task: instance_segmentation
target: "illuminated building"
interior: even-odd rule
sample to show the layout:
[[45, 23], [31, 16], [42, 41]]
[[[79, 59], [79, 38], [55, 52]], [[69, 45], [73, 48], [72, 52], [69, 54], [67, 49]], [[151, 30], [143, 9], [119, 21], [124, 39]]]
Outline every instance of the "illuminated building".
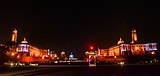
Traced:
[[115, 45], [111, 47], [108, 49], [101, 49], [101, 55], [104, 56], [111, 57], [111, 56], [115, 57], [115, 56], [130, 55], [138, 55], [149, 54], [153, 54], [154, 53], [155, 55], [155, 52], [153, 51], [157, 50], [157, 43], [138, 43], [137, 40], [137, 36], [136, 31], [134, 28], [132, 31], [132, 42], [130, 43], [125, 43], [122, 39], [121, 37], [120, 39], [117, 44], [118, 45]]
[[77, 60], [79, 58], [75, 58], [73, 54], [72, 55], [72, 51], [71, 54], [69, 56], [69, 60]]
[[21, 59], [20, 60], [20, 61], [25, 62], [35, 62], [46, 61], [45, 57], [48, 57], [48, 50], [44, 49], [39, 49], [39, 48], [29, 44], [28, 43], [25, 37], [24, 39], [18, 46], [18, 54], [17, 58]]
[[88, 59], [89, 54], [88, 50], [87, 52], [86, 50], [85, 55]]
[[17, 54], [18, 49], [17, 48], [17, 30], [15, 28], [12, 32], [11, 41], [10, 41], [5, 44], [7, 48], [8, 47], [7, 51], [6, 49], [6, 54], [9, 56], [16, 56]]
[[65, 52], [63, 50], [61, 53], [61, 57], [65, 57]]
[[15, 29], [12, 33], [12, 37], [11, 41], [18, 43], [17, 42], [17, 30]]
[[26, 43], [29, 43], [25, 40], [27, 39], [25, 37], [24, 39], [21, 43], [21, 44], [18, 45], [18, 52], [30, 52], [28, 51], [29, 45]]
[[[8, 42], [6, 47], [8, 47], [10, 48], [4, 51], [6, 51], [6, 55], [11, 56], [13, 58], [17, 58], [19, 61], [24, 62], [40, 62], [49, 61], [49, 58], [48, 60], [50, 53], [49, 54], [50, 50], [46, 49], [39, 49], [39, 48], [27, 43], [27, 41], [25, 37], [23, 41], [20, 42], [22, 43], [17, 44], [17, 31], [15, 28], [13, 32], [12, 31], [11, 42]], [[0, 46], [3, 46], [1, 43]]]
[[93, 67], [94, 66], [95, 68], [96, 64], [96, 54], [94, 50], [91, 50], [89, 53], [89, 67]]
[[27, 43], [26, 42], [24, 38], [24, 41], [20, 42], [22, 43], [18, 45], [18, 51], [19, 55], [18, 55], [20, 59], [20, 61], [25, 62], [36, 62], [49, 61], [48, 59], [45, 59], [45, 57], [48, 57], [48, 50], [44, 49], [40, 49], [34, 46], [30, 45]]
[[72, 53], [69, 55], [69, 58], [73, 58], [74, 57]]

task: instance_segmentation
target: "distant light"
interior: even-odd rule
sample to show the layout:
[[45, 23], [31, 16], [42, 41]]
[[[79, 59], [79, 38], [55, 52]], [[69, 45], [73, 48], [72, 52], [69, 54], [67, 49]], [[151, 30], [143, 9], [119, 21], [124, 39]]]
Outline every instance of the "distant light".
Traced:
[[117, 58], [115, 55], [114, 58]]
[[90, 50], [93, 50], [95, 48], [92, 46], [91, 45]]
[[73, 58], [73, 55], [69, 55], [70, 58]]
[[57, 57], [56, 53], [54, 56], [55, 57]]
[[15, 65], [13, 64], [15, 63], [10, 63], [11, 66]]
[[20, 55], [18, 55], [17, 58], [20, 58]]
[[107, 54], [105, 52], [103, 56], [107, 56]]
[[123, 65], [125, 62], [120, 62], [119, 64]]
[[59, 57], [56, 58], [59, 59]]
[[150, 53], [153, 55], [156, 53], [154, 51]]
[[10, 54], [13, 56], [16, 54], [12, 53]]
[[28, 65], [33, 66], [38, 66], [38, 63], [31, 63]]
[[65, 52], [61, 52], [61, 54], [65, 54]]

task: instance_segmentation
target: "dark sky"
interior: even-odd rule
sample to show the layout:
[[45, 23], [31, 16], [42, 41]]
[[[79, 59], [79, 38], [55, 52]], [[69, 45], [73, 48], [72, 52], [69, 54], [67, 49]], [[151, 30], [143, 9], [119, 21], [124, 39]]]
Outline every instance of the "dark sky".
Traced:
[[11, 31], [16, 27], [18, 31], [18, 43], [20, 43], [24, 36], [26, 37], [29, 43], [36, 46], [40, 48], [44, 48], [54, 50], [61, 51], [61, 50], [77, 52], [83, 51], [88, 49], [88, 46], [92, 45], [96, 47], [104, 48], [108, 48], [113, 45], [117, 44], [120, 37], [126, 42], [131, 42], [131, 30], [133, 27], [137, 30], [138, 38], [138, 42], [155, 42], [159, 43], [160, 36], [159, 32], [160, 18], [159, 5], [160, 5], [158, 1], [154, 2], [155, 1], [117, 1], [95, 2], [61, 2], [45, 1], [47, 0], [42, 1], [28, 0], [29, 1], [11, 2], [1, 2], [0, 5], [0, 44], [11, 40]]

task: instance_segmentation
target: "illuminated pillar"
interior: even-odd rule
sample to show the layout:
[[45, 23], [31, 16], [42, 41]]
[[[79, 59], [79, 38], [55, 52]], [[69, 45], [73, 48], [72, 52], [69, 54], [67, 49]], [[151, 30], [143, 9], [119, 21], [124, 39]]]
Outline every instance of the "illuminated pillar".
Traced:
[[12, 40], [10, 40], [17, 43], [17, 30], [15, 29], [12, 33]]
[[130, 43], [135, 43], [133, 42], [137, 41], [137, 37], [136, 30], [134, 28], [132, 31], [132, 42]]
[[98, 55], [102, 54], [101, 53], [101, 51], [98, 46]]

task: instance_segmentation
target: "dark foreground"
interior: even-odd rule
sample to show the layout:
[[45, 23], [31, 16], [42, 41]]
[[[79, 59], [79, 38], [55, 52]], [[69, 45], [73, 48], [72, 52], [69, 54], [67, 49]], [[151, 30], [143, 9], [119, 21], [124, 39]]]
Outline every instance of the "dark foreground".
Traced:
[[45, 65], [41, 66], [41, 65], [37, 67], [11, 67], [13, 68], [7, 67], [1, 67], [0, 72], [0, 76], [31, 76], [159, 76], [160, 74], [160, 65], [154, 64], [150, 65], [97, 65], [97, 67], [89, 67], [86, 65]]

